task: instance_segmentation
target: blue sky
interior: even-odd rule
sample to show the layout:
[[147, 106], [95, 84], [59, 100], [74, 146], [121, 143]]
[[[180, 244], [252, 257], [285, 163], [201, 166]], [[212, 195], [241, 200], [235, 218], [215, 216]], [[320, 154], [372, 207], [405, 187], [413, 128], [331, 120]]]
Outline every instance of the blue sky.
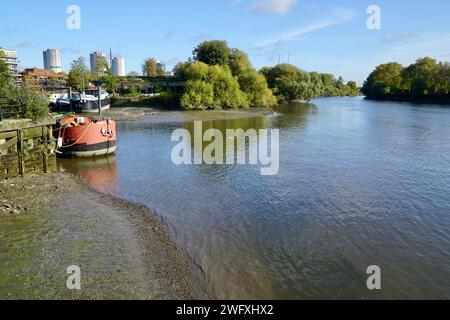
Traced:
[[[396, 60], [406, 65], [423, 56], [431, 56], [443, 61], [450, 61], [450, 0], [415, 1], [411, 0], [341, 0], [334, 1], [314, 0], [177, 0], [155, 1], [133, 0], [122, 1], [90, 0], [60, 0], [22, 1], [2, 1], [0, 13], [0, 46], [18, 51], [21, 61], [21, 67], [43, 67], [42, 51], [48, 48], [57, 48], [62, 50], [64, 70], [68, 70], [71, 61], [81, 55], [87, 59], [90, 52], [98, 50], [108, 51], [112, 47], [113, 53], [125, 57], [127, 72], [140, 71], [142, 62], [146, 57], [154, 57], [167, 63], [169, 69], [178, 62], [184, 61], [192, 55], [193, 48], [202, 40], [215, 39], [226, 39], [230, 46], [246, 50], [256, 68], [274, 65], [279, 61], [287, 62], [290, 53], [290, 62], [307, 71], [327, 72], [342, 76], [347, 80], [357, 80], [360, 84], [377, 64]], [[370, 30], [365, 26], [369, 16], [365, 11], [373, 3], [381, 8], [382, 30]], [[68, 30], [66, 26], [68, 16], [66, 12], [68, 5], [78, 5], [81, 10], [81, 30]]]

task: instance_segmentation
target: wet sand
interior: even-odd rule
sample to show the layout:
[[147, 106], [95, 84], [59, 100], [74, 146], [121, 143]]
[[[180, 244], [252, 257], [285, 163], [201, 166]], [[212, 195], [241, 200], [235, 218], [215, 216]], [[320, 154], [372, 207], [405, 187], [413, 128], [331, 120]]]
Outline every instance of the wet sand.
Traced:
[[270, 109], [259, 108], [251, 109], [237, 109], [219, 110], [195, 111], [169, 110], [165, 110], [149, 107], [125, 107], [121, 108], [112, 108], [103, 112], [102, 117], [109, 117], [117, 121], [125, 121], [148, 120], [160, 123], [165, 122], [195, 121], [201, 113], [201, 120], [206, 121], [235, 119], [253, 117], [270, 116], [274, 116], [274, 111]]
[[[165, 227], [154, 215], [145, 208], [93, 191], [80, 178], [67, 173], [58, 173], [0, 181], [0, 299], [207, 299], [211, 297], [205, 291], [201, 274], [174, 244], [169, 237]], [[71, 291], [66, 288], [67, 268], [75, 264], [81, 268], [82, 291]]]

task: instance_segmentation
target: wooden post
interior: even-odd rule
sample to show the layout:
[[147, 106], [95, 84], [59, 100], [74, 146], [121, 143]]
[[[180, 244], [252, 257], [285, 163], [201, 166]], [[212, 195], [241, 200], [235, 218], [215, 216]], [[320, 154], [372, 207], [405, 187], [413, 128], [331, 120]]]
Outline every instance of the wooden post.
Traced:
[[25, 162], [24, 155], [24, 144], [23, 131], [24, 130], [20, 129], [18, 130], [17, 131], [17, 141], [18, 145], [17, 147], [18, 153], [18, 157], [19, 175], [24, 176], [25, 172], [25, 165], [24, 160]]
[[44, 173], [48, 173], [48, 131], [47, 126], [44, 125], [42, 128], [42, 136], [44, 149], [43, 152], [43, 165]]
[[98, 85], [98, 106], [99, 108], [98, 113], [100, 117], [102, 113], [101, 93], [101, 87], [99, 83]]

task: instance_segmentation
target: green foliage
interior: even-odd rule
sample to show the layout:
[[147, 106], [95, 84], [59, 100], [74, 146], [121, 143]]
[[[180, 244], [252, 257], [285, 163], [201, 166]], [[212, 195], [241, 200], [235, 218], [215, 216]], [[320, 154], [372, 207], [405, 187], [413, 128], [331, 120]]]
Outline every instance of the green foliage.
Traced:
[[222, 67], [218, 65], [209, 66], [201, 62], [196, 62], [185, 66], [184, 73], [188, 80], [185, 92], [181, 99], [181, 106], [186, 109], [211, 109], [234, 108], [246, 108], [249, 106], [246, 95], [240, 89], [238, 81], [231, 73], [228, 67]]
[[270, 89], [264, 76], [256, 71], [251, 64], [247, 54], [237, 49], [233, 49], [230, 56], [229, 67], [233, 76], [237, 77], [240, 88], [247, 97], [249, 106], [254, 107], [270, 107], [277, 104], [277, 100]]
[[48, 116], [49, 111], [49, 107], [48, 103], [45, 98], [41, 95], [35, 93], [24, 85], [17, 86], [13, 84], [9, 84], [1, 89], [1, 94], [4, 98], [8, 104], [17, 106], [21, 117], [29, 118], [35, 121], [42, 119]]
[[271, 68], [264, 68], [262, 71], [266, 78], [270, 88], [271, 88], [276, 96], [281, 100], [289, 102], [296, 100], [308, 100], [314, 98], [312, 90], [310, 90], [309, 81], [309, 76], [303, 71], [292, 65], [286, 64], [281, 64]]
[[212, 85], [203, 81], [199, 80], [189, 80], [187, 83], [186, 91], [181, 100], [181, 105], [184, 109], [189, 110], [204, 110], [208, 109], [212, 107], [214, 103], [214, 89]]
[[240, 89], [239, 84], [236, 78], [232, 76], [231, 71], [226, 67], [221, 67], [217, 65], [209, 67], [207, 79], [208, 83], [212, 84], [214, 91], [214, 109], [231, 108], [248, 108], [249, 106], [247, 99], [245, 95]]
[[163, 76], [165, 75], [165, 71], [163, 70], [161, 66], [155, 58], [149, 58], [145, 60], [144, 61], [142, 66], [143, 70], [143, 74], [150, 77]]
[[281, 64], [272, 68], [268, 67], [264, 67], [260, 71], [266, 78], [270, 88], [279, 99], [287, 102], [291, 102], [297, 100], [303, 100], [308, 101], [321, 96], [331, 97], [334, 96], [354, 96], [360, 94], [355, 82], [349, 82], [346, 86], [342, 78], [336, 79], [332, 74], [322, 74], [315, 72], [306, 72], [292, 65], [286, 64]]
[[90, 77], [90, 73], [87, 66], [84, 57], [80, 57], [73, 61], [71, 65], [71, 69], [69, 73], [68, 81], [68, 85], [73, 88], [81, 92], [86, 88], [89, 82]]
[[109, 68], [108, 68], [101, 80], [104, 85], [105, 86], [107, 91], [111, 93], [115, 93], [118, 87], [119, 83], [119, 79], [116, 75], [115, 77]]
[[230, 58], [231, 52], [226, 41], [213, 40], [215, 41], [207, 41], [203, 42], [196, 47], [193, 52], [195, 62], [196, 61], [202, 62], [208, 65], [213, 65], [228, 66]]
[[5, 86], [12, 81], [12, 77], [10, 72], [8, 64], [3, 60], [1, 58], [4, 57], [4, 52], [0, 49], [0, 88]]
[[296, 100], [310, 100], [323, 95], [333, 96], [342, 95], [359, 95], [359, 90], [354, 82], [349, 82], [346, 86], [341, 79], [337, 81], [333, 75], [322, 75], [318, 73], [308, 73], [288, 64], [279, 65], [272, 68], [266, 67], [259, 72], [252, 66], [247, 54], [238, 49], [230, 49], [225, 41], [205, 41], [197, 46], [194, 51], [194, 60], [179, 64], [174, 68], [175, 77], [180, 80], [187, 81], [187, 87], [181, 100], [182, 106], [187, 109], [207, 109], [265, 107], [270, 107], [277, 104], [278, 100], [290, 102]]
[[241, 90], [247, 95], [248, 102], [251, 107], [269, 107], [273, 106], [277, 104], [277, 99], [269, 88], [265, 77], [257, 72], [256, 70], [252, 69], [245, 73], [241, 74], [238, 78], [239, 85]]
[[390, 99], [394, 98], [399, 99], [413, 100], [431, 96], [436, 97], [448, 95], [450, 88], [450, 67], [448, 63], [439, 63], [434, 59], [427, 57], [419, 59], [413, 64], [405, 68], [401, 65], [397, 63], [389, 63], [380, 65], [370, 74], [363, 87], [363, 92], [369, 99]]
[[177, 64], [174, 69], [173, 71], [176, 78], [183, 81], [187, 81], [189, 77], [187, 73], [189, 71], [190, 67], [193, 62], [189, 61], [185, 62], [182, 62]]

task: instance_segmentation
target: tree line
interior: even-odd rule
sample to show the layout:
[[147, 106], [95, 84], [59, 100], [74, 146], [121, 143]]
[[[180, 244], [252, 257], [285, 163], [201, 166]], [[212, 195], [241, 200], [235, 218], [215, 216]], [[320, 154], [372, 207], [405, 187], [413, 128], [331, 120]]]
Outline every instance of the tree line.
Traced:
[[435, 59], [428, 57], [417, 59], [419, 60], [407, 67], [395, 62], [388, 63], [377, 66], [375, 70], [371, 73], [363, 85], [362, 92], [368, 99], [383, 100], [427, 101], [450, 103], [450, 98], [449, 94], [450, 88], [450, 63], [439, 62]]
[[77, 90], [80, 92], [89, 87], [89, 84], [94, 81], [98, 81], [102, 82], [105, 87], [109, 92], [114, 93], [119, 85], [119, 77], [113, 75], [112, 68], [107, 62], [106, 58], [102, 57], [98, 57], [96, 63], [97, 68], [91, 72], [88, 67], [86, 61], [84, 57], [79, 57], [71, 63], [71, 68], [68, 77], [68, 86]]
[[[360, 95], [360, 91], [355, 82], [351, 81], [345, 83], [342, 77], [337, 78], [330, 74], [323, 74], [315, 72], [307, 72], [289, 64], [281, 64], [274, 67], [265, 67], [258, 71], [252, 64], [247, 54], [239, 49], [229, 47], [226, 41], [213, 40], [200, 43], [193, 51], [193, 55], [187, 62], [179, 63], [174, 70], [175, 80], [186, 81], [186, 87], [182, 94], [167, 92], [162, 93], [166, 102], [179, 105], [185, 109], [211, 109], [234, 108], [269, 107], [282, 103], [298, 100], [311, 100], [317, 97], [350, 96]], [[89, 72], [84, 58], [80, 57], [72, 63], [71, 70], [69, 74], [69, 86], [81, 91], [93, 80], [101, 80], [108, 91], [115, 92], [119, 83], [118, 77], [113, 76], [111, 71], [104, 58], [97, 62], [98, 69], [103, 72]], [[165, 74], [163, 67], [155, 58], [144, 59], [142, 66], [143, 75], [154, 78]]]
[[314, 72], [309, 73], [289, 64], [281, 64], [271, 68], [267, 66], [258, 71], [253, 67], [247, 54], [238, 49], [231, 49], [225, 41], [214, 40], [201, 43], [193, 50], [193, 58], [186, 62], [178, 64], [174, 71], [177, 78], [187, 82], [186, 90], [180, 99], [181, 106], [186, 109], [220, 109], [224, 107], [233, 108], [269, 107], [281, 102], [291, 102], [297, 100], [310, 100], [322, 96], [334, 96], [357, 95], [361, 92], [355, 82], [350, 81], [346, 85], [342, 78], [336, 79], [332, 74], [321, 74]]

